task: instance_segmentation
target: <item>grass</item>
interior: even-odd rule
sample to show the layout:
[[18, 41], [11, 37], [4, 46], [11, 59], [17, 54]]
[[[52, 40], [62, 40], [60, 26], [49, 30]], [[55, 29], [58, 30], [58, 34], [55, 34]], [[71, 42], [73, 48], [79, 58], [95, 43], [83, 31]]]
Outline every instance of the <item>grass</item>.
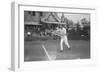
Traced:
[[[37, 37], [38, 40], [37, 41], [35, 37], [34, 40], [29, 41], [25, 41], [24, 44], [24, 60], [25, 62], [32, 61], [47, 61], [48, 59], [48, 58], [45, 52], [42, 47], [42, 45], [44, 45], [48, 53], [52, 59], [59, 60], [63, 60], [76, 59], [80, 58], [81, 59], [85, 59], [90, 58], [90, 41], [88, 40], [89, 41], [85, 40], [69, 40], [69, 44], [70, 44], [72, 48], [71, 49], [73, 50], [68, 50], [68, 49], [64, 44], [64, 51], [62, 52], [60, 52], [60, 44], [59, 46], [60, 40], [54, 40], [50, 38], [49, 40], [48, 37], [44, 38], [45, 37], [41, 38]], [[43, 40], [43, 38], [45, 39], [47, 40]]]

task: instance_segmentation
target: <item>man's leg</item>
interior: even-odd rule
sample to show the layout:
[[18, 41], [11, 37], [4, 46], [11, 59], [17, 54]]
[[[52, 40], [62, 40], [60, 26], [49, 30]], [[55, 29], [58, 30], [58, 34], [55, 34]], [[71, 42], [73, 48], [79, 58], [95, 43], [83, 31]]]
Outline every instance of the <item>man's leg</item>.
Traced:
[[63, 38], [61, 38], [60, 43], [60, 50], [63, 51]]
[[68, 45], [66, 46], [70, 49], [71, 48], [68, 42], [67, 36], [66, 35], [64, 39], [65, 45]]

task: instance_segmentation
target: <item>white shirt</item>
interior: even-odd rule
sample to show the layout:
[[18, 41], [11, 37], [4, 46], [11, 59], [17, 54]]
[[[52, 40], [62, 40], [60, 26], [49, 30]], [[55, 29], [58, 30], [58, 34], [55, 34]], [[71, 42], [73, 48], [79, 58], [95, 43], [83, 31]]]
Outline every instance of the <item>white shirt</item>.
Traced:
[[58, 29], [56, 30], [56, 34], [61, 37], [67, 36], [66, 35], [66, 29], [64, 28], [60, 29]]

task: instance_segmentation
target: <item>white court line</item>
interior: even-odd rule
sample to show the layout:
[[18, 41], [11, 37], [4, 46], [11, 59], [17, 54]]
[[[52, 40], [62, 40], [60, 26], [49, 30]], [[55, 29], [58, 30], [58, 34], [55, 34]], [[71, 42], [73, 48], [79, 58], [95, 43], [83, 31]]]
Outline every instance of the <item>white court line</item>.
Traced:
[[42, 45], [42, 47], [44, 50], [49, 60], [52, 60], [47, 51], [44, 45]]

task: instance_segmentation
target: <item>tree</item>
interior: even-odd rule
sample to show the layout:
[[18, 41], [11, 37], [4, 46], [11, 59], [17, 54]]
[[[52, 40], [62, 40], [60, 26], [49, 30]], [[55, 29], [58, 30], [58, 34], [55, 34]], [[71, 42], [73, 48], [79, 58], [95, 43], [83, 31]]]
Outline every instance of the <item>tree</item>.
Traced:
[[85, 18], [84, 18], [80, 20], [82, 25], [85, 26], [90, 26], [90, 21]]
[[65, 17], [66, 27], [67, 25], [67, 30], [68, 30], [72, 29], [74, 24], [73, 21], [66, 18]]

